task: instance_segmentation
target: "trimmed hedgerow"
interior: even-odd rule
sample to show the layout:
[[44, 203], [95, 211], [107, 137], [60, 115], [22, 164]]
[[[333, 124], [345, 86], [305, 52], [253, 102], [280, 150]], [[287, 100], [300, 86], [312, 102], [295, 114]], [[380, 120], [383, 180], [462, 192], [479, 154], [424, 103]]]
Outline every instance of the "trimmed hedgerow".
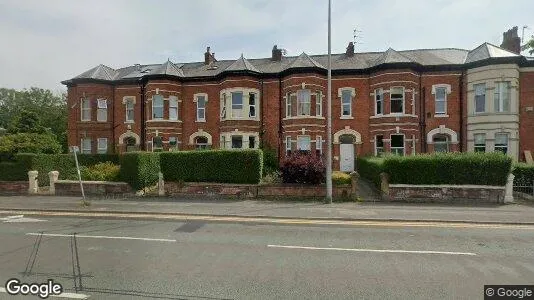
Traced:
[[277, 152], [275, 149], [270, 148], [266, 148], [264, 149], [263, 150], [264, 164], [263, 171], [264, 175], [277, 171], [279, 171], [280, 167]]
[[125, 182], [131, 185], [130, 186], [136, 190], [140, 190], [153, 185], [158, 181], [158, 174], [160, 171], [160, 153], [144, 152], [130, 152], [123, 154], [120, 158], [120, 179]]
[[160, 154], [161, 166], [161, 172], [163, 173], [165, 180], [172, 181], [197, 182], [239, 183], [247, 183], [254, 184], [259, 183], [262, 176], [263, 164], [263, 152], [260, 150], [208, 150], [204, 151], [193, 151], [165, 152]]
[[357, 169], [360, 176], [374, 183], [376, 187], [380, 187], [381, 180], [380, 177], [380, 173], [384, 172], [384, 158], [374, 157], [357, 157]]
[[322, 159], [316, 156], [307, 153], [295, 152], [282, 161], [280, 170], [283, 182], [285, 183], [318, 184], [324, 183], [326, 178], [326, 167]]
[[24, 181], [28, 180], [27, 172], [23, 163], [16, 161], [11, 162], [0, 162], [0, 181]]
[[[83, 180], [92, 181], [120, 181], [120, 166], [109, 162], [105, 162], [101, 163], [98, 163], [94, 165], [87, 167], [85, 166], [81, 167], [81, 176]], [[77, 179], [76, 177], [72, 179]]]
[[332, 179], [333, 185], [342, 185], [351, 184], [352, 180], [350, 175], [346, 173], [338, 171], [334, 171], [332, 174]]
[[514, 178], [514, 185], [523, 186], [529, 186], [533, 184], [534, 180], [534, 165], [529, 165], [525, 163], [516, 163], [513, 167], [512, 173], [515, 177]]
[[502, 186], [506, 184], [508, 175], [511, 171], [512, 159], [501, 153], [437, 153], [433, 154], [426, 154], [411, 156], [389, 156], [384, 159], [384, 171], [389, 174], [390, 183], [395, 184], [440, 184], [463, 185], [467, 184], [478, 185], [485, 185]]
[[[59, 171], [59, 179], [68, 179], [77, 178], [77, 174], [75, 160], [73, 154], [39, 154], [23, 153], [21, 154], [16, 154], [14, 158], [23, 165], [26, 172], [30, 170], [34, 170], [38, 171], [38, 181], [41, 186], [45, 186], [49, 184], [49, 180], [48, 173], [51, 171]], [[108, 161], [115, 164], [119, 162], [118, 155], [114, 154], [79, 154], [78, 159], [79, 165], [88, 167], [99, 163]]]

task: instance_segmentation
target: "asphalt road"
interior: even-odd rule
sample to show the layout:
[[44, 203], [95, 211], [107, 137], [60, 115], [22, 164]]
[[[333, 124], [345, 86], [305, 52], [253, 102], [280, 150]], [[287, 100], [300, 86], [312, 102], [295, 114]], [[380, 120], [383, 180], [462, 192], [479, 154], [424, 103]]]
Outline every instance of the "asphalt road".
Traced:
[[[0, 219], [0, 281], [3, 285], [9, 279], [15, 277], [25, 282], [44, 282], [50, 278], [60, 283], [70, 294], [75, 292], [74, 274], [79, 274], [72, 259], [71, 234], [76, 232], [82, 290], [77, 292], [95, 299], [483, 299], [483, 284], [534, 284], [534, 227], [516, 226], [479, 228], [467, 226], [462, 228], [432, 226], [415, 227], [398, 224], [374, 226], [341, 226], [241, 223], [147, 221], [34, 217], [38, 219]], [[6, 293], [0, 291], [0, 299], [9, 298]], [[19, 297], [18, 299], [38, 299], [35, 297]], [[41, 241], [37, 248], [36, 242], [40, 237]]]

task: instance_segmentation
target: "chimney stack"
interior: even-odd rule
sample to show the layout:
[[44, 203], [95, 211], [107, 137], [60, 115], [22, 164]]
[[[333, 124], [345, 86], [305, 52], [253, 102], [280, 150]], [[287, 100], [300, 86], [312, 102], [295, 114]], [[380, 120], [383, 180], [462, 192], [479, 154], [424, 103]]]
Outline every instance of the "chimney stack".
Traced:
[[503, 33], [503, 39], [502, 43], [500, 47], [517, 54], [520, 54], [521, 50], [521, 40], [519, 36], [518, 35], [518, 28], [519, 27], [515, 26], [514, 27]]
[[205, 65], [209, 65], [218, 60], [215, 59], [215, 53], [211, 53], [210, 51], [210, 47], [208, 46], [206, 51], [205, 54], [205, 58], [204, 63]]
[[281, 61], [282, 57], [282, 49], [278, 49], [276, 44], [275, 46], [274, 44], [272, 51], [272, 60], [275, 61]]
[[346, 49], [346, 53], [345, 53], [347, 57], [353, 57], [355, 53], [354, 44], [353, 42], [349, 42], [349, 43]]

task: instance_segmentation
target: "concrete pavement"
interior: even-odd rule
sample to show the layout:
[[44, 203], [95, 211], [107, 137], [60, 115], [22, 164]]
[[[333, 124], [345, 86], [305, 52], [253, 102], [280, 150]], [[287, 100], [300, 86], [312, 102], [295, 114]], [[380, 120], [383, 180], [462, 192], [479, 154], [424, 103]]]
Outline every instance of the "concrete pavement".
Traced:
[[460, 206], [425, 204], [358, 203], [354, 202], [336, 203], [328, 205], [317, 202], [287, 202], [221, 199], [209, 198], [140, 198], [118, 199], [92, 199], [90, 207], [80, 207], [80, 197], [24, 196], [0, 197], [0, 210], [50, 211], [105, 212], [111, 213], [116, 212], [126, 213], [153, 214], [214, 216], [282, 218], [343, 220], [378, 221], [449, 222], [493, 223], [516, 224], [534, 224], [534, 206], [515, 204], [496, 206]]
[[[483, 284], [531, 284], [534, 277], [534, 255], [531, 250], [531, 244], [534, 239], [534, 226], [528, 229], [502, 228], [415, 228], [392, 225], [388, 227], [363, 227], [313, 226], [211, 223], [199, 221], [176, 222], [36, 217], [29, 220], [22, 218], [17, 222], [7, 220], [0, 223], [0, 283], [16, 277], [26, 282], [42, 282], [50, 278], [60, 283], [69, 293], [74, 293], [74, 279], [80, 273], [82, 289], [77, 292], [93, 299], [483, 299]], [[70, 237], [73, 233], [77, 233], [80, 272], [74, 270]], [[32, 254], [40, 233], [44, 233], [32, 264]]]

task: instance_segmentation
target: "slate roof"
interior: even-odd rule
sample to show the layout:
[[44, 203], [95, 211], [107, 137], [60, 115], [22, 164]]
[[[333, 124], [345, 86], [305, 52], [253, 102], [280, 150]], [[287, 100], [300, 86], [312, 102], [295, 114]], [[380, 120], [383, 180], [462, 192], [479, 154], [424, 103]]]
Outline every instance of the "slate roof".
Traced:
[[489, 43], [484, 43], [473, 50], [468, 53], [465, 63], [469, 63], [483, 60], [491, 58], [504, 57], [518, 57], [519, 55]]
[[[162, 64], [140, 65], [129, 66], [115, 70], [102, 64], [87, 71], [73, 78], [72, 80], [83, 79], [90, 79], [110, 81], [125, 79], [135, 79], [150, 75], [168, 75], [186, 78], [211, 77], [216, 76], [224, 72], [237, 72], [241, 71], [268, 74], [274, 74], [292, 69], [307, 68], [326, 69], [327, 63], [327, 55], [309, 55], [304, 52], [298, 56], [282, 56], [281, 61], [274, 61], [269, 58], [246, 59], [242, 54], [237, 60], [219, 60], [207, 65], [202, 62], [174, 63], [169, 60]], [[386, 64], [405, 63], [412, 63], [424, 66], [459, 65], [500, 57], [517, 57], [520, 56], [489, 43], [485, 43], [470, 51], [462, 49], [451, 48], [433, 49], [422, 49], [398, 51], [390, 48], [383, 52], [376, 52], [356, 53], [352, 56], [348, 56], [344, 53], [338, 54], [332, 54], [332, 70], [364, 70]], [[530, 63], [533, 58], [527, 58]]]

